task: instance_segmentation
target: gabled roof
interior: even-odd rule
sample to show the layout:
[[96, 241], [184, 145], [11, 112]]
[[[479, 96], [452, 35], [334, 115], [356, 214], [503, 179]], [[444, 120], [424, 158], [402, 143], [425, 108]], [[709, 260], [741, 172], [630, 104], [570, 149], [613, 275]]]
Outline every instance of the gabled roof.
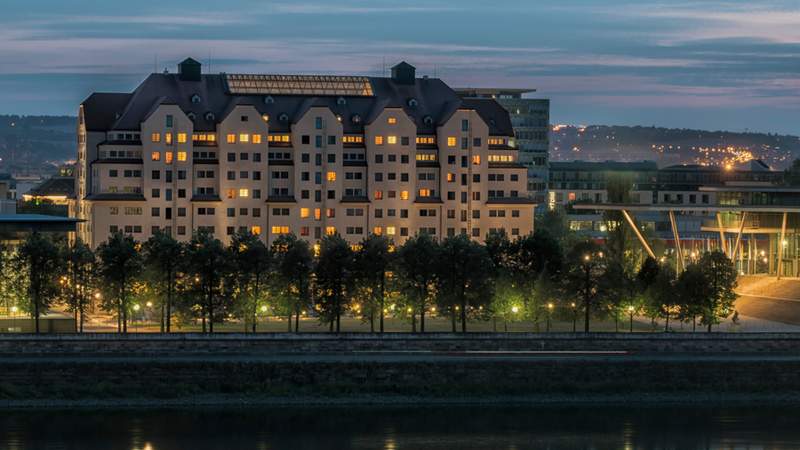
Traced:
[[[363, 129], [385, 108], [401, 108], [416, 125], [419, 134], [435, 134], [437, 125], [444, 123], [459, 109], [474, 109], [488, 123], [491, 135], [514, 136], [508, 113], [492, 99], [462, 99], [439, 78], [415, 78], [413, 83], [403, 84], [392, 78], [382, 77], [365, 78], [371, 86], [373, 95], [344, 96], [260, 94], [256, 95], [237, 95], [230, 92], [226, 74], [203, 74], [198, 82], [182, 80], [179, 74], [150, 74], [131, 94], [93, 94], [83, 104], [89, 130], [138, 130], [143, 120], [160, 104], [174, 104], [187, 114], [192, 113], [195, 131], [215, 131], [216, 125], [235, 105], [250, 104], [261, 114], [270, 115], [270, 132], [288, 132], [292, 123], [296, 122], [311, 107], [326, 107], [342, 118], [343, 133], [363, 133]], [[284, 121], [278, 119], [284, 115], [289, 119]], [[196, 95], [200, 101], [191, 102]]]

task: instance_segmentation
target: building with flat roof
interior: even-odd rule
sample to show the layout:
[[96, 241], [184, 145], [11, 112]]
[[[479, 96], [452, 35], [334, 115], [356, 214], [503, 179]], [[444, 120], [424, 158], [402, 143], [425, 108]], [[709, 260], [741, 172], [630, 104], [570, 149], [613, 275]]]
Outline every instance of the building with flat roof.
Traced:
[[528, 169], [528, 187], [529, 195], [539, 204], [544, 204], [547, 194], [549, 150], [549, 126], [550, 103], [549, 99], [524, 98], [523, 94], [536, 92], [532, 89], [494, 88], [461, 88], [456, 91], [465, 98], [489, 98], [494, 99], [507, 110], [510, 115], [516, 141], [516, 146], [519, 150], [519, 162]]
[[94, 247], [118, 230], [144, 241], [160, 228], [181, 240], [188, 240], [195, 229], [208, 229], [225, 242], [237, 231], [248, 230], [268, 242], [288, 232], [314, 243], [327, 234], [339, 233], [353, 244], [371, 233], [387, 235], [398, 243], [421, 231], [441, 238], [462, 233], [482, 240], [490, 231], [503, 229], [512, 237], [532, 232], [535, 202], [527, 196], [526, 167], [519, 163], [512, 122], [506, 110], [492, 98], [462, 98], [438, 78], [417, 78], [414, 67], [404, 62], [393, 67], [391, 77], [306, 75], [203, 74], [199, 63], [189, 58], [181, 63], [176, 74], [151, 74], [132, 93], [94, 93], [79, 108], [78, 144], [73, 215], [87, 221], [79, 225], [79, 236]]

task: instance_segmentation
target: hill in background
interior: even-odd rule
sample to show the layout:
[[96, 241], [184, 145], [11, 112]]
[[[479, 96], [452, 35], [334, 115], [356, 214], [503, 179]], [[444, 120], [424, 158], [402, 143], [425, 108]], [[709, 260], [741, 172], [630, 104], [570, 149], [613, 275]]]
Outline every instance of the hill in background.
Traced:
[[685, 163], [716, 165], [737, 164], [753, 159], [761, 159], [775, 169], [784, 169], [791, 165], [793, 160], [800, 157], [800, 138], [796, 136], [756, 133], [745, 133], [633, 126], [585, 126], [556, 125], [551, 128], [550, 159], [556, 161], [586, 160], [595, 161], [617, 160], [622, 161], [654, 160], [661, 166]]
[[[695, 163], [717, 165], [743, 162], [750, 159], [761, 159], [775, 169], [786, 169], [793, 160], [800, 157], [800, 138], [796, 136], [758, 133], [745, 133], [661, 128], [655, 127], [603, 126], [586, 126], [556, 125], [551, 128], [550, 160], [583, 160], [598, 161], [613, 160], [626, 161], [655, 160], [661, 166], [684, 163]], [[69, 116], [0, 116], [0, 173], [45, 174], [54, 172], [58, 165], [75, 159], [76, 149], [76, 118]]]

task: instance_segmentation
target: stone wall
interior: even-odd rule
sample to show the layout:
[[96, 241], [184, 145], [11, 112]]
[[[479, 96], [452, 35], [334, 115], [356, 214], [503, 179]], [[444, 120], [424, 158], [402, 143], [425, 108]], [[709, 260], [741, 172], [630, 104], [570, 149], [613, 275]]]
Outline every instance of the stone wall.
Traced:
[[26, 334], [0, 335], [0, 355], [51, 354], [178, 355], [197, 354], [299, 354], [357, 352], [393, 352], [416, 351], [436, 352], [489, 351], [509, 352], [526, 351], [544, 352], [555, 351], [621, 351], [643, 353], [794, 353], [800, 352], [800, 333], [683, 333], [667, 334], [645, 333], [593, 333], [589, 334], [553, 333], [548, 334], [520, 333], [470, 333], [465, 335], [446, 333], [412, 334], [404, 333], [388, 333], [381, 335], [362, 333], [323, 334], [319, 333], [286, 334], [278, 333], [240, 334], [236, 333], [204, 334], [136, 334], [89, 333], [83, 334], [58, 334], [37, 336]]

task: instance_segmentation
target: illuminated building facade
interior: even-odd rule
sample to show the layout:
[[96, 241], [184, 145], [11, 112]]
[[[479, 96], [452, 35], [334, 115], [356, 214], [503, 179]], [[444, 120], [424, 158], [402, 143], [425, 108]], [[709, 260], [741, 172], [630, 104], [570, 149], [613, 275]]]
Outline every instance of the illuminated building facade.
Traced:
[[194, 231], [205, 227], [226, 243], [233, 233], [247, 229], [268, 242], [288, 232], [314, 243], [327, 234], [338, 233], [354, 244], [371, 233], [386, 235], [399, 243], [421, 231], [439, 238], [463, 233], [481, 241], [490, 231], [504, 229], [512, 238], [532, 232], [535, 202], [527, 196], [526, 167], [519, 163], [512, 124], [507, 112], [493, 99], [463, 99], [439, 79], [416, 77], [414, 66], [402, 62], [393, 68], [391, 78], [347, 76], [203, 74], [199, 63], [189, 58], [180, 64], [178, 74], [152, 74], [132, 93], [92, 94], [79, 108], [78, 147], [73, 215], [87, 221], [79, 226], [79, 235], [92, 246], [100, 245], [112, 232], [123, 231], [142, 241], [161, 228], [180, 240], [188, 240]]
[[519, 150], [519, 162], [528, 168], [528, 190], [531, 197], [535, 199], [538, 204], [542, 204], [546, 201], [548, 177], [549, 133], [549, 125], [550, 103], [549, 99], [543, 99], [523, 98], [524, 94], [535, 92], [535, 90], [525, 89], [490, 88], [466, 88], [457, 90], [464, 98], [490, 98], [494, 99], [507, 110], [510, 115], [516, 141], [516, 146]]

